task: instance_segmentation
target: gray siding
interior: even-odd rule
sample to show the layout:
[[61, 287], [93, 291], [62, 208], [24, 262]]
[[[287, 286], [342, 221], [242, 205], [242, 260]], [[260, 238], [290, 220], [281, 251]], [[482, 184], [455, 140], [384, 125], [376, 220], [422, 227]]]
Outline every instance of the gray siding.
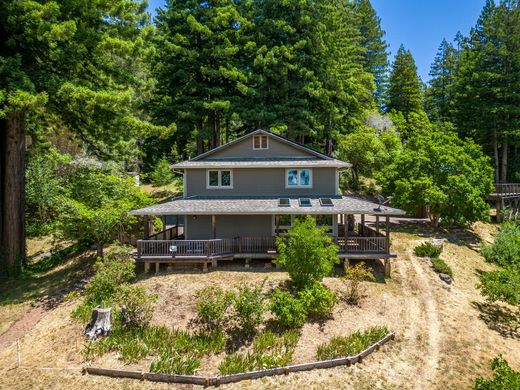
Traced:
[[307, 158], [311, 157], [316, 158], [313, 154], [268, 136], [268, 149], [253, 149], [253, 136], [244, 138], [245, 139], [213, 153], [202, 160], [206, 160], [228, 158], [261, 158], [284, 157], [288, 157], [292, 158], [297, 157], [302, 157]]
[[[216, 238], [254, 237], [265, 236], [272, 236], [272, 215], [216, 215]], [[186, 231], [186, 239], [190, 240], [209, 239], [213, 239], [212, 231], [211, 216], [199, 216], [195, 219], [191, 216], [186, 217], [187, 222]]]
[[197, 195], [206, 196], [273, 196], [328, 195], [332, 196], [337, 195], [336, 190], [336, 168], [312, 168], [312, 188], [297, 188], [291, 189], [285, 188], [286, 178], [286, 168], [241, 168], [239, 169], [233, 169], [233, 189], [206, 189], [206, 169], [186, 169], [185, 178], [185, 197]]

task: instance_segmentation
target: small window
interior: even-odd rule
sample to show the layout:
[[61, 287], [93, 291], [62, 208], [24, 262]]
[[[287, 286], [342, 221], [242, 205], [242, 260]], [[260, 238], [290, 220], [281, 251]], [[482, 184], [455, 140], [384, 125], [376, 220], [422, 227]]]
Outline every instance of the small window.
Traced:
[[221, 188], [228, 189], [233, 187], [233, 178], [231, 170], [207, 170], [207, 189], [217, 188]]
[[332, 201], [332, 199], [328, 198], [321, 198], [320, 201], [321, 206], [326, 207], [332, 207], [334, 205]]
[[268, 149], [268, 139], [267, 135], [255, 135], [253, 138], [253, 149]]
[[312, 187], [312, 173], [311, 169], [288, 169], [286, 172], [286, 188], [297, 188], [299, 187], [308, 188]]
[[310, 207], [312, 206], [311, 201], [309, 198], [301, 198], [300, 197], [299, 202], [300, 207]]
[[289, 207], [290, 205], [290, 199], [288, 198], [280, 198], [278, 203], [279, 207]]

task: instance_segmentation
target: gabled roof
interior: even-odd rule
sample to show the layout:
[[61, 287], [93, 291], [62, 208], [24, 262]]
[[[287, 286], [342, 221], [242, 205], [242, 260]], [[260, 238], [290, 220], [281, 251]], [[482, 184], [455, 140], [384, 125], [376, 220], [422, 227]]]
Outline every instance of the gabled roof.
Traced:
[[215, 148], [199, 155], [191, 159], [191, 161], [197, 161], [205, 158], [218, 151], [220, 151], [255, 135], [266, 135], [278, 140], [291, 146], [297, 149], [299, 149], [311, 154], [320, 159], [327, 160], [334, 160], [330, 157], [313, 149], [290, 140], [286, 138], [263, 129], [258, 129], [238, 138], [230, 142]]
[[[303, 167], [316, 168], [320, 167], [343, 168], [349, 168], [351, 164], [331, 157], [313, 149], [263, 129], [258, 129], [234, 140], [228, 143], [201, 154], [189, 160], [171, 165], [173, 169], [198, 168], [232, 168], [236, 167], [245, 168], [266, 168], [273, 167], [282, 168]], [[211, 158], [212, 155], [226, 149], [256, 135], [265, 135], [270, 137], [295, 149], [305, 152], [309, 156], [285, 157], [237, 157]]]

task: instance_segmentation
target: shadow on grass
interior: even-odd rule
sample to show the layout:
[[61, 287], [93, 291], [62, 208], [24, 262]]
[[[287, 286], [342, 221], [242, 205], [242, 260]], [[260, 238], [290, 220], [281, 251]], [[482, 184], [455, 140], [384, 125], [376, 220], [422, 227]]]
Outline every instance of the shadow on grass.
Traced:
[[497, 332], [502, 336], [516, 339], [520, 339], [520, 313], [498, 304], [491, 302], [476, 302], [472, 302], [472, 306], [477, 309], [480, 313], [479, 317], [485, 322], [489, 329]]
[[5, 305], [21, 303], [37, 299], [47, 308], [52, 308], [62, 301], [64, 295], [71, 291], [84, 286], [92, 272], [92, 266], [96, 258], [94, 251], [88, 251], [83, 248], [73, 246], [32, 264], [18, 277], [0, 280], [0, 305]]

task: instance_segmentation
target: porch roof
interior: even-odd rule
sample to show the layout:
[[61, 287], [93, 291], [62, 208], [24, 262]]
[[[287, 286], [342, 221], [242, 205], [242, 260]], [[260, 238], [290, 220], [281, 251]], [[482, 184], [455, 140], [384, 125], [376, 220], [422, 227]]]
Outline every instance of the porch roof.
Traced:
[[[383, 206], [378, 210], [378, 204], [350, 196], [339, 197], [321, 196], [309, 197], [311, 201], [311, 206], [299, 206], [299, 199], [304, 197], [289, 197], [281, 195], [277, 197], [262, 198], [258, 197], [210, 197], [201, 197], [179, 198], [172, 201], [132, 211], [129, 214], [136, 215], [220, 215], [225, 214], [229, 215], [248, 214], [354, 214], [381, 215], [405, 215], [404, 210]], [[320, 198], [331, 198], [333, 206], [321, 206]], [[290, 198], [289, 206], [279, 206], [279, 198]]]

